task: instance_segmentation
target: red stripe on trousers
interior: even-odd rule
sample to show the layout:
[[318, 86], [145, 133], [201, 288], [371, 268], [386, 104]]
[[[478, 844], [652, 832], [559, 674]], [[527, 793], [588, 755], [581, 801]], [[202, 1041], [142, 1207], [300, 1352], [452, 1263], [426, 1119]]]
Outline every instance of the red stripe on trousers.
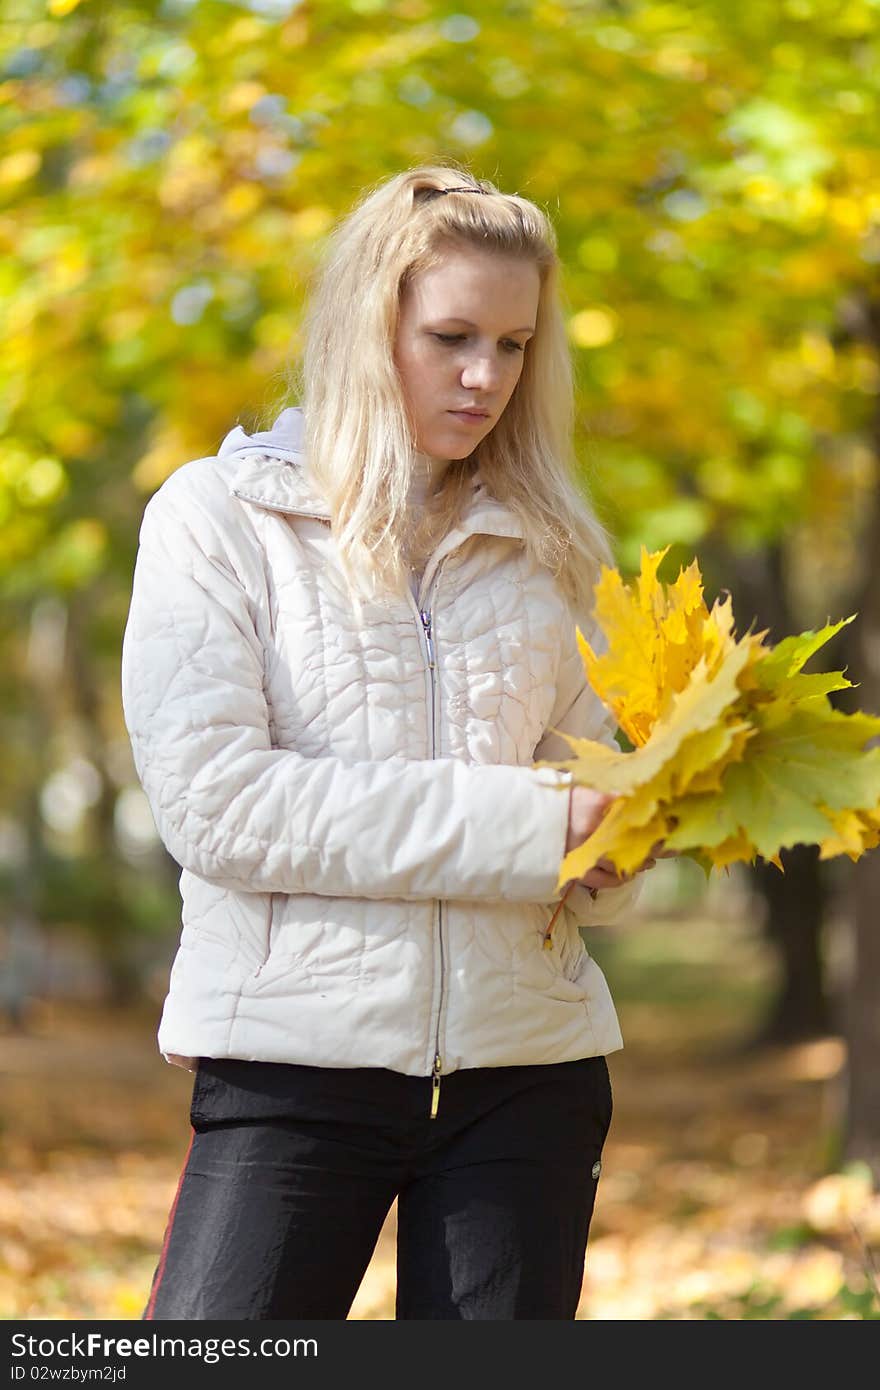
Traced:
[[156, 1300], [164, 1273], [173, 1225], [187, 1166], [196, 1132], [192, 1129], [190, 1141], [169, 1215], [163, 1244], [154, 1280], [153, 1288], [146, 1312], [143, 1320], [152, 1320]]

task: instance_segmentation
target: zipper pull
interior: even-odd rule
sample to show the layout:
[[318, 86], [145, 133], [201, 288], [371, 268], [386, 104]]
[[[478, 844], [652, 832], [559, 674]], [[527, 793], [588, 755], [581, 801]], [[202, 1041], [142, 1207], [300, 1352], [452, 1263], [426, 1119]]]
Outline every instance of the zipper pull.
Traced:
[[432, 1075], [432, 1097], [430, 1115], [431, 1120], [436, 1118], [439, 1102], [442, 1062], [439, 1053], [435, 1053]]
[[425, 632], [429, 656], [429, 665], [432, 670], [435, 664], [434, 659], [434, 653], [431, 630], [431, 614], [429, 610], [420, 610], [420, 616]]

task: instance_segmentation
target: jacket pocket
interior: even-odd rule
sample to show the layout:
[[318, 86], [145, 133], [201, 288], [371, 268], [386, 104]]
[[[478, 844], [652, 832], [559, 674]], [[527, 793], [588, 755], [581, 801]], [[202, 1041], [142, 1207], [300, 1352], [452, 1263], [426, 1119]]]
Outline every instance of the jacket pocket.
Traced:
[[578, 980], [587, 954], [579, 937], [577, 943], [571, 942], [569, 930], [564, 922], [557, 922], [551, 937], [550, 950], [545, 947], [542, 930], [533, 931], [517, 946], [514, 956], [514, 976], [517, 989], [536, 992], [567, 1002], [583, 1002], [586, 993]]
[[557, 948], [557, 956], [560, 972], [567, 981], [574, 983], [578, 980], [589, 954], [577, 929], [562, 923]]
[[261, 975], [270, 962], [276, 942], [277, 930], [281, 915], [281, 907], [278, 899], [284, 899], [287, 895], [276, 893], [272, 893], [267, 896], [266, 918], [264, 925], [263, 939], [260, 947], [259, 958], [250, 973], [250, 979], [256, 979]]

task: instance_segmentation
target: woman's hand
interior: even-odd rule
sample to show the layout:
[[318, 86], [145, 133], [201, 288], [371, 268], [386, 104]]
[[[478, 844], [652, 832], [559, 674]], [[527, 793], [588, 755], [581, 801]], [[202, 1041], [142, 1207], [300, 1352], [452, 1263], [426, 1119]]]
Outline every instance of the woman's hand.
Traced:
[[572, 784], [570, 788], [568, 829], [565, 850], [566, 854], [579, 845], [595, 831], [607, 812], [615, 798], [611, 795], [577, 784]]
[[[609, 794], [600, 792], [574, 783], [570, 790], [568, 831], [565, 849], [566, 854], [579, 845], [595, 831], [615, 798]], [[595, 890], [618, 887], [631, 880], [636, 874], [653, 868], [657, 857], [669, 857], [672, 852], [663, 852], [661, 841], [657, 843], [643, 862], [630, 874], [619, 874], [611, 861], [603, 857], [579, 879], [569, 880], [565, 885], [565, 889], [573, 882]]]

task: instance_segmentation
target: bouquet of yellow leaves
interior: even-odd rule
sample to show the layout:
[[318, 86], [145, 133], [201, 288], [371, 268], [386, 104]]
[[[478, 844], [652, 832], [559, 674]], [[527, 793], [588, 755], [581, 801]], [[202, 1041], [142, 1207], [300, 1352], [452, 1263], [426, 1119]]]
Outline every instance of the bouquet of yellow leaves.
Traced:
[[848, 715], [830, 705], [829, 692], [853, 685], [841, 672], [804, 674], [805, 662], [853, 617], [767, 645], [761, 632], [735, 637], [730, 597], [706, 608], [697, 561], [681, 570], [675, 582], [665, 586], [656, 575], [668, 548], [654, 553], [642, 549], [641, 572], [628, 587], [616, 570], [605, 568], [596, 589], [595, 619], [608, 641], [607, 651], [597, 656], [578, 628], [578, 643], [589, 683], [613, 713], [633, 747], [628, 752], [563, 734], [575, 755], [571, 760], [535, 764], [570, 770], [574, 781], [615, 796], [597, 829], [562, 860], [557, 891], [569, 880], [580, 878], [605, 856], [620, 874], [634, 872], [657, 844], [697, 859], [706, 871], [762, 856], [780, 867], [779, 850], [797, 843], [819, 844], [822, 859], [845, 853], [853, 860], [880, 842], [880, 747], [867, 745], [880, 735], [880, 719], [859, 711]]

